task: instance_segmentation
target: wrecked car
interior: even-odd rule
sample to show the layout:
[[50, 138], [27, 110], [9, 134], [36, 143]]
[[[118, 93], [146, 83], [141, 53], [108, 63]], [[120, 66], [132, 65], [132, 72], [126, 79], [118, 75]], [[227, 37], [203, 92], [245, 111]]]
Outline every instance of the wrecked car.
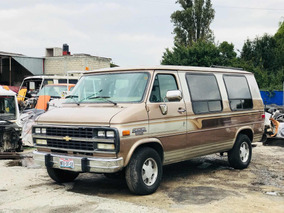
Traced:
[[268, 139], [269, 138], [283, 138], [284, 140], [284, 108], [283, 106], [271, 105], [272, 106], [267, 106], [265, 110], [265, 133]]
[[21, 128], [17, 125], [16, 121], [19, 116], [19, 110], [17, 102], [16, 93], [10, 90], [9, 89], [9, 88], [4, 86], [4, 87], [0, 86], [0, 152], [22, 151], [22, 143], [20, 139]]
[[19, 89], [18, 96], [17, 95], [19, 105], [20, 105], [22, 109], [34, 108], [36, 104], [36, 97], [38, 93], [45, 85], [54, 84], [76, 84], [78, 80], [78, 76], [59, 76], [53, 75], [55, 76], [34, 76], [26, 77], [23, 81]]

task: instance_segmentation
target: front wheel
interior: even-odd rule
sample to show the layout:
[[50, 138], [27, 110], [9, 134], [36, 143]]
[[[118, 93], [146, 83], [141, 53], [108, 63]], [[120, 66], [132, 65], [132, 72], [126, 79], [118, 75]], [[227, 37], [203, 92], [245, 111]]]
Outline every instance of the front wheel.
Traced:
[[47, 167], [47, 172], [51, 179], [52, 179], [58, 183], [62, 183], [71, 182], [77, 178], [79, 174], [78, 172], [75, 172], [64, 170], [52, 168]]
[[237, 138], [233, 148], [228, 152], [228, 159], [229, 163], [233, 168], [238, 169], [242, 169], [247, 168], [250, 163], [252, 155], [252, 149], [251, 142], [247, 135], [241, 134], [237, 136]]
[[147, 147], [138, 150], [134, 153], [129, 164], [126, 169], [126, 180], [129, 190], [135, 194], [141, 195], [145, 195], [150, 194], [155, 192], [159, 186], [162, 178], [162, 164], [161, 159], [158, 153], [152, 148]]

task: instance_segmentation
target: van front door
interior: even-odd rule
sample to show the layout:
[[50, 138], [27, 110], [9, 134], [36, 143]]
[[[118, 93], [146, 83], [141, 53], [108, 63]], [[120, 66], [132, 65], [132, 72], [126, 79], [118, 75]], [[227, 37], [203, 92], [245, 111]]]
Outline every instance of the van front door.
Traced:
[[164, 164], [174, 163], [180, 161], [184, 159], [183, 150], [185, 148], [186, 138], [186, 110], [185, 103], [183, 98], [179, 101], [169, 101], [165, 99], [167, 91], [176, 90], [181, 90], [176, 72], [170, 74], [167, 72], [159, 72], [155, 74], [151, 92], [147, 102], [147, 106], [149, 121], [149, 137], [158, 138], [162, 142], [164, 150]]

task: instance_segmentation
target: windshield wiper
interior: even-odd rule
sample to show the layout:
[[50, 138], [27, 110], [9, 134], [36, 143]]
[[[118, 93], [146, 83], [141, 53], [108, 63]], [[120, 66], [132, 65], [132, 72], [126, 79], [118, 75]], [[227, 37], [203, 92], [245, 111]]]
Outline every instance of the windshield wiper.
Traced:
[[65, 97], [65, 99], [70, 98], [75, 101], [75, 103], [79, 106], [81, 104], [77, 101], [76, 101], [77, 100], [73, 98], [78, 98], [78, 95], [69, 95]]
[[78, 98], [78, 96], [76, 95], [69, 95], [64, 98]]
[[99, 91], [94, 93], [90, 95], [85, 98], [82, 99], [78, 101], [79, 105], [82, 101], [89, 99], [92, 99], [94, 97], [98, 97], [98, 94], [102, 92], [104, 90], [100, 89]]
[[111, 98], [108, 96], [92, 96], [88, 98], [91, 99], [102, 99], [106, 101], [115, 105], [116, 107], [117, 103], [110, 100], [107, 98]]

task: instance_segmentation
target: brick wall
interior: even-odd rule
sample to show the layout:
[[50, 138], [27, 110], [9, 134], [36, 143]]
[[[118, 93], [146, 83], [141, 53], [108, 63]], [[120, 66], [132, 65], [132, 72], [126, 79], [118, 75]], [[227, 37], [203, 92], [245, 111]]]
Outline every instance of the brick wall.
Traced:
[[109, 68], [111, 59], [109, 58], [100, 57], [87, 55], [72, 55], [70, 56], [50, 57], [46, 57], [45, 60], [45, 74], [50, 74], [65, 75], [67, 71], [84, 71], [87, 66], [89, 70], [93, 70], [103, 68]]

